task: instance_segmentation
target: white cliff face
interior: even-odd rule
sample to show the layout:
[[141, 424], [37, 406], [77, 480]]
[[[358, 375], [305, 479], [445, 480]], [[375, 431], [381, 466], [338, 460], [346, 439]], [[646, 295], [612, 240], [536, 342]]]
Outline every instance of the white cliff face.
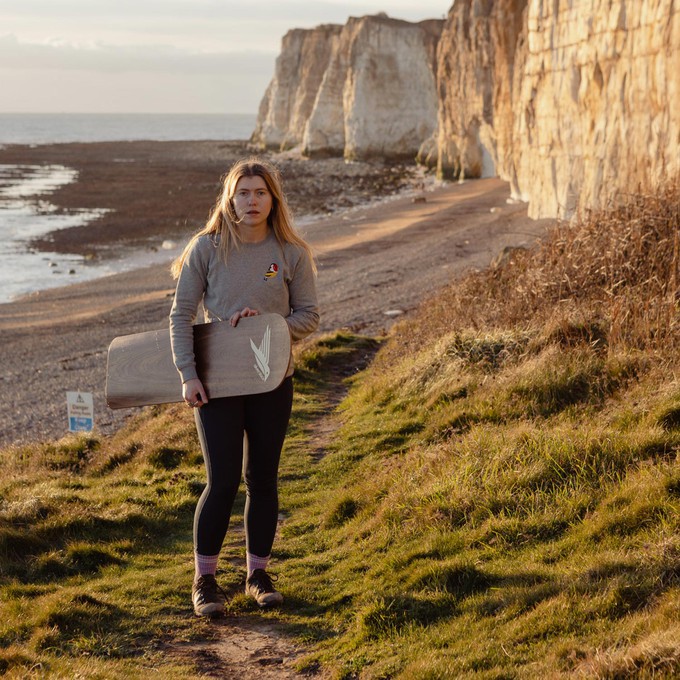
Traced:
[[449, 178], [460, 178], [510, 174], [513, 125], [512, 99], [515, 55], [524, 23], [524, 10], [528, 0], [499, 0], [483, 3], [466, 0], [458, 0], [450, 12], [439, 44], [437, 69], [438, 77], [439, 111], [436, 155], [432, 152], [431, 143], [421, 149], [421, 160], [429, 165], [437, 164], [439, 176]]
[[497, 175], [511, 183], [513, 195], [529, 202], [529, 214], [534, 217], [569, 216], [579, 209], [598, 208], [624, 194], [680, 171], [680, 4], [675, 0], [456, 0], [445, 22], [431, 21], [413, 24], [380, 16], [351, 18], [345, 26], [324, 26], [308, 31], [292, 31], [285, 37], [273, 80], [262, 103], [253, 141], [262, 146], [283, 149], [299, 145], [307, 155], [339, 154], [348, 158], [415, 157], [449, 178]]
[[[518, 40], [523, 28], [523, 12], [528, 0], [500, 0], [485, 3], [469, 0], [458, 0], [449, 14], [439, 45], [437, 66], [439, 102], [438, 129], [436, 136], [421, 148], [420, 161], [430, 166], [436, 165], [440, 176], [448, 178], [480, 177], [505, 173], [512, 141], [512, 96], [514, 63]], [[434, 140], [437, 153], [432, 150]]]
[[303, 133], [302, 144], [303, 153], [308, 156], [336, 155], [340, 156], [344, 155], [345, 145], [345, 114], [343, 100], [344, 87], [349, 61], [349, 51], [347, 42], [344, 38], [345, 28], [334, 41], [332, 48], [332, 54], [320, 85], [313, 108], [311, 112]]
[[275, 74], [261, 102], [255, 131], [250, 140], [260, 147], [281, 150], [292, 148], [301, 144], [305, 126], [313, 109], [319, 87], [325, 73], [337, 36], [341, 30], [340, 25], [323, 25], [311, 30], [295, 29], [288, 32], [282, 40], [282, 49], [275, 66]]
[[276, 73], [262, 102], [253, 141], [263, 147], [287, 148], [301, 144], [304, 153], [311, 156], [337, 154], [353, 159], [375, 157], [414, 157], [423, 139], [431, 135], [436, 125], [437, 113], [436, 83], [434, 74], [436, 46], [443, 22], [431, 21], [415, 24], [380, 15], [350, 19], [344, 27], [321, 27], [307, 31], [292, 31], [285, 37], [282, 52], [277, 62]]
[[528, 6], [525, 57], [513, 105], [515, 113], [513, 143], [517, 182], [516, 191], [530, 203], [529, 214], [569, 216], [579, 208], [599, 207], [616, 198], [618, 194], [634, 191], [680, 170], [680, 6], [671, 0], [582, 0], [561, 4], [557, 13], [540, 0], [531, 0]]
[[[633, 191], [680, 169], [680, 7], [671, 0], [576, 0], [557, 2], [542, 0], [498, 0], [492, 4], [472, 0], [457, 0], [451, 11], [440, 42], [438, 57], [439, 118], [437, 152], [438, 174], [450, 177], [476, 177], [484, 175], [484, 159], [491, 160], [498, 175], [510, 182], [515, 196], [529, 202], [529, 214], [534, 217], [569, 216], [579, 209], [602, 207], [621, 193]], [[420, 152], [434, 161], [431, 145]]]
[[351, 20], [345, 28], [345, 37], [349, 48], [346, 52], [348, 61], [343, 90], [343, 100], [345, 145], [344, 152], [346, 158], [389, 157], [414, 158], [423, 140], [431, 135], [436, 125], [437, 109], [436, 83], [428, 45], [428, 33], [417, 24], [385, 19], [364, 19]]

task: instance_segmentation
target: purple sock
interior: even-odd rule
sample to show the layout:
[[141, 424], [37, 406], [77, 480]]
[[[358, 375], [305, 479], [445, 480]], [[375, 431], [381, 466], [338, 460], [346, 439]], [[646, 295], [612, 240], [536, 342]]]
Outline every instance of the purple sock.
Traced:
[[246, 555], [248, 577], [257, 569], [261, 569], [266, 570], [266, 568], [270, 559], [271, 555], [264, 557], [257, 556], [247, 552]]
[[219, 555], [209, 556], [200, 555], [199, 553], [195, 552], [195, 581], [201, 576], [208, 575], [215, 575], [216, 572]]

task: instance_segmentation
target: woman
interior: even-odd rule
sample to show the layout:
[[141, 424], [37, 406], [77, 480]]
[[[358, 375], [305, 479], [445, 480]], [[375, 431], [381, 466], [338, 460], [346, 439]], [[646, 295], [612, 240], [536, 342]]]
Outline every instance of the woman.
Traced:
[[[284, 316], [295, 341], [315, 331], [319, 319], [316, 294], [316, 270], [310, 248], [294, 229], [277, 169], [258, 158], [238, 161], [224, 178], [222, 193], [204, 228], [191, 239], [181, 256], [173, 263], [172, 272], [178, 281], [170, 318], [173, 358], [183, 383], [183, 397], [188, 405], [195, 408], [195, 420], [207, 471], [207, 485], [197, 505], [194, 521], [195, 576], [192, 591], [193, 609], [198, 616], [214, 615], [224, 611], [225, 598], [215, 579], [217, 564], [243, 470], [246, 488], [245, 516], [247, 576], [246, 591], [261, 606], [279, 605], [284, 598], [274, 587], [266, 569], [271, 553], [278, 517], [278, 465], [292, 406], [292, 359], [283, 383], [275, 390], [262, 394], [210, 399], [197, 373], [193, 347], [193, 325], [201, 301], [206, 321], [228, 320], [235, 327], [241, 318], [273, 312]], [[244, 434], [248, 443], [244, 450]]]

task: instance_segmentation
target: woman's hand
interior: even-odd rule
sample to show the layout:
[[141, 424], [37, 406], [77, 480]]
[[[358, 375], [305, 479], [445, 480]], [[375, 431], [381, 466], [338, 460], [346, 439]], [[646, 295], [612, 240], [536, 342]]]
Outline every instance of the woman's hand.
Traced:
[[209, 401], [200, 378], [194, 378], [195, 379], [190, 379], [183, 383], [183, 398], [188, 405], [192, 407], [200, 407]]
[[239, 311], [232, 314], [229, 320], [232, 327], [237, 326], [239, 319], [242, 318], [254, 316], [259, 315], [259, 311], [245, 307], [244, 309]]

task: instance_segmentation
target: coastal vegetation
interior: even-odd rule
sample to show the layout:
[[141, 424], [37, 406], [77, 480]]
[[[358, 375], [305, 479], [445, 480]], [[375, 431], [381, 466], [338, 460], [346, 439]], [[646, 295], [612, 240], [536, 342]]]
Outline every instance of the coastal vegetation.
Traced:
[[[508, 251], [491, 269], [471, 273], [434, 296], [384, 338], [362, 337], [343, 330], [305, 343], [297, 352], [297, 398], [281, 471], [281, 525], [274, 566], [287, 600], [281, 609], [262, 613], [243, 595], [242, 495], [223, 553], [219, 581], [230, 594], [227, 617], [266, 621], [306, 650], [298, 661], [299, 672], [322, 672], [336, 678], [391, 678], [676, 677], [680, 672], [680, 424], [679, 341], [680, 184], [672, 182], [652, 193], [631, 195], [606, 209], [556, 227], [535, 249]], [[190, 411], [182, 405], [147, 408], [113, 437], [70, 437], [57, 442], [4, 449], [0, 461], [0, 670], [9, 677], [140, 677], [156, 671], [165, 678], [199, 677], [204, 656], [185, 653], [192, 645], [221, 638], [220, 623], [195, 619], [190, 604], [192, 513], [204, 482], [203, 465]]]

